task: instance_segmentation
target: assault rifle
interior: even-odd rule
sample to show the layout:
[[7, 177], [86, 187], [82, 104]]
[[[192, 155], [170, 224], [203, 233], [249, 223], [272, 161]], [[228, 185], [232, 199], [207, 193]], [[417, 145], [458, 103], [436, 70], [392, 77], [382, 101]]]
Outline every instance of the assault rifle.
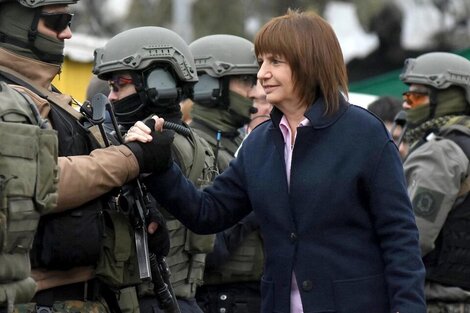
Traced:
[[[131, 222], [134, 228], [134, 233], [140, 278], [143, 282], [151, 280], [154, 286], [154, 292], [160, 307], [165, 313], [181, 313], [169, 279], [171, 274], [165, 258], [169, 251], [161, 251], [157, 254], [149, 251], [146, 218], [151, 210], [157, 210], [155, 202], [151, 201], [144, 184], [138, 178], [133, 181], [121, 187], [118, 204], [120, 209], [131, 218]], [[110, 145], [109, 141], [103, 126], [106, 112], [109, 114], [115, 132], [114, 136], [117, 140], [119, 144], [125, 143], [115, 116], [113, 109], [106, 96], [102, 94], [97, 94], [92, 98], [91, 105], [91, 110], [83, 106], [81, 110], [88, 118], [90, 124], [98, 126], [104, 142], [106, 146]], [[164, 127], [171, 128], [177, 131], [190, 131], [179, 125], [165, 122]]]

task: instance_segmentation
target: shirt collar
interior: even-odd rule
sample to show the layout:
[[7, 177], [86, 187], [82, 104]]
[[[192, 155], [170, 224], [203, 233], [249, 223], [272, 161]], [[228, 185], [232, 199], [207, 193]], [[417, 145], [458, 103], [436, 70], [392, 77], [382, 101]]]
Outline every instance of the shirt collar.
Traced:
[[[285, 115], [283, 115], [279, 124], [280, 126], [289, 128], [289, 124]], [[310, 120], [309, 122], [308, 118], [304, 118], [297, 126], [298, 127], [309, 126], [310, 124]]]
[[[326, 104], [325, 103], [323, 97], [318, 98], [314, 103], [309, 106], [304, 115], [309, 123], [307, 124], [304, 123], [305, 119], [301, 122], [301, 126], [311, 126], [315, 128], [323, 128], [327, 127], [331, 125], [338, 120], [340, 116], [345, 113], [349, 105], [349, 104], [344, 97], [340, 94], [339, 103], [339, 107], [337, 111], [332, 113], [328, 115], [325, 115]], [[278, 109], [275, 106], [271, 112], [271, 118], [273, 123], [275, 127], [279, 127], [281, 121], [284, 116], [282, 112]]]

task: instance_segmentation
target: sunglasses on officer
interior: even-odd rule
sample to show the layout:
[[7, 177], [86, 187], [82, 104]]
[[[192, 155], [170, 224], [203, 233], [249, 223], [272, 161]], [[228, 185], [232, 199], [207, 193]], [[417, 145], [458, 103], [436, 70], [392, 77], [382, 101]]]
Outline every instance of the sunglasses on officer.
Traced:
[[40, 16], [42, 19], [46, 27], [59, 33], [65, 30], [66, 28], [71, 26], [71, 22], [74, 14], [62, 12], [41, 12]]
[[426, 104], [429, 102], [429, 91], [423, 90], [410, 90], [403, 93], [403, 101], [404, 101], [413, 108]]
[[111, 91], [112, 90], [114, 92], [119, 92], [119, 90], [127, 85], [132, 84], [133, 84], [133, 82], [132, 78], [130, 78], [122, 76], [114, 76], [113, 78], [108, 81], [108, 83]]

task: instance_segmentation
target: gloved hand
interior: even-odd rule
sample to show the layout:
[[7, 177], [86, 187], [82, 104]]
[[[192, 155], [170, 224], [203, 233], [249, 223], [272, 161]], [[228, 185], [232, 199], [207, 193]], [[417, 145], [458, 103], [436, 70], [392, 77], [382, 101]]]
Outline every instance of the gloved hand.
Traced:
[[146, 220], [147, 225], [153, 222], [158, 224], [157, 230], [152, 234], [148, 234], [148, 248], [150, 253], [153, 253], [157, 256], [167, 257], [170, 247], [170, 238], [168, 229], [166, 224], [166, 220], [158, 209], [157, 210], [156, 201], [150, 197], [150, 202], [147, 208], [148, 208]]
[[[151, 131], [152, 141], [147, 143], [143, 143], [138, 141], [129, 142], [125, 144], [133, 153], [136, 157], [138, 161], [140, 169], [140, 173], [161, 173], [168, 169], [172, 165], [171, 145], [174, 139], [174, 131], [164, 129], [162, 132], [158, 131]], [[146, 121], [146, 125], [154, 130], [155, 120], [151, 119]]]

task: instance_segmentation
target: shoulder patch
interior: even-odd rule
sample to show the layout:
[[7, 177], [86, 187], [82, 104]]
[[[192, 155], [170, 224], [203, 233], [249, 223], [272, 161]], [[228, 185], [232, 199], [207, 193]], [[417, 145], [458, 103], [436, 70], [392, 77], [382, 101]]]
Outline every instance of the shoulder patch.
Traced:
[[420, 217], [430, 222], [434, 222], [436, 218], [438, 212], [440, 208], [445, 195], [443, 193], [422, 187], [418, 187], [417, 191], [412, 201], [412, 204], [415, 215]]

